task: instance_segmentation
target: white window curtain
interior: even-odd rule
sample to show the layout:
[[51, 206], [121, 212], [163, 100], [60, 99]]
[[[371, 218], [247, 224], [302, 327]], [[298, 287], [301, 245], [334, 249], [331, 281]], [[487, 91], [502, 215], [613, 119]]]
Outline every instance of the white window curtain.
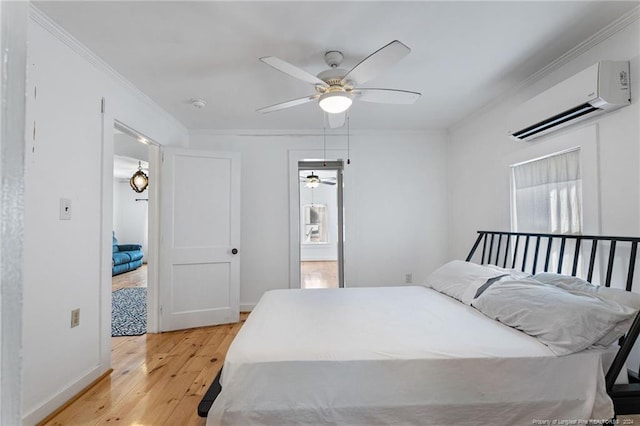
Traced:
[[582, 232], [582, 185], [580, 159], [580, 149], [574, 149], [527, 162], [512, 165], [512, 226], [515, 231], [566, 234], [578, 234]]

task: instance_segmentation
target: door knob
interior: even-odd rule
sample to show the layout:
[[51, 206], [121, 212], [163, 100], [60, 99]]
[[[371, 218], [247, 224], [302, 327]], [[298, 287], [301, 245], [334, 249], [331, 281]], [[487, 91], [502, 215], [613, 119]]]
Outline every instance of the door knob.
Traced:
[[237, 248], [233, 248], [231, 251], [232, 254], [235, 255], [238, 253], [238, 249]]

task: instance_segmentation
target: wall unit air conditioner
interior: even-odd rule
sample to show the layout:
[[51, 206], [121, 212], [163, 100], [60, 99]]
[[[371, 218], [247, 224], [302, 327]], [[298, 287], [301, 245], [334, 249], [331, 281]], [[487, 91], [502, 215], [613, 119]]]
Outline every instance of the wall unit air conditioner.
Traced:
[[509, 135], [515, 140], [530, 140], [585, 119], [626, 106], [630, 104], [629, 75], [629, 62], [623, 61], [601, 61], [563, 81], [529, 100], [516, 109], [512, 117]]

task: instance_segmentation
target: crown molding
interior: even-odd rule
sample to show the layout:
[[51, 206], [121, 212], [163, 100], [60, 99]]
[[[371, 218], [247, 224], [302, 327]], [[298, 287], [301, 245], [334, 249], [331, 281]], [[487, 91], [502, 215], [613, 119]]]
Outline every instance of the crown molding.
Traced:
[[100, 58], [88, 48], [76, 39], [35, 6], [31, 2], [29, 13], [30, 19], [43, 28], [60, 41], [101, 72], [109, 77], [119, 85], [128, 91], [139, 100], [153, 110], [185, 131], [185, 133], [189, 130], [180, 121], [161, 107], [154, 101]]
[[640, 5], [633, 9], [579, 44], [549, 64], [533, 74], [528, 78], [519, 84], [516, 88], [517, 91], [525, 87], [542, 78], [542, 77], [566, 64], [625, 28], [640, 18]]
[[640, 19], [640, 6], [637, 6], [568, 51], [515, 86], [495, 98], [449, 127], [449, 131], [458, 129], [465, 122], [481, 115], [485, 110], [493, 108], [523, 89], [531, 85], [548, 74], [556, 70], [627, 27]]
[[[254, 138], [259, 137], [280, 137], [291, 138], [321, 137], [325, 134], [322, 129], [190, 129], [188, 132], [189, 136], [225, 136]], [[426, 135], [443, 136], [447, 136], [447, 131], [443, 130], [415, 129], [368, 129], [352, 128], [347, 132], [346, 126], [336, 129], [326, 129], [326, 136], [327, 138], [336, 137], [346, 137], [348, 133], [352, 136], [355, 135], [386, 135], [390, 136], [407, 135], [413, 135], [422, 136]]]

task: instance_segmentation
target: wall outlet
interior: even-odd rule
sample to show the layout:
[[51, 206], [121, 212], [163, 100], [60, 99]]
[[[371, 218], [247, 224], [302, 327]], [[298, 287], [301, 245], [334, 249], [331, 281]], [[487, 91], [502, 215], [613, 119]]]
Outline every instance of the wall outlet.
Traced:
[[413, 280], [412, 273], [406, 273], [405, 278], [405, 283], [409, 284], [413, 282]]
[[71, 312], [71, 328], [73, 328], [79, 326], [80, 316], [80, 310], [78, 307], [77, 309], [73, 309]]
[[61, 198], [60, 201], [60, 220], [71, 220], [71, 200], [69, 199]]

